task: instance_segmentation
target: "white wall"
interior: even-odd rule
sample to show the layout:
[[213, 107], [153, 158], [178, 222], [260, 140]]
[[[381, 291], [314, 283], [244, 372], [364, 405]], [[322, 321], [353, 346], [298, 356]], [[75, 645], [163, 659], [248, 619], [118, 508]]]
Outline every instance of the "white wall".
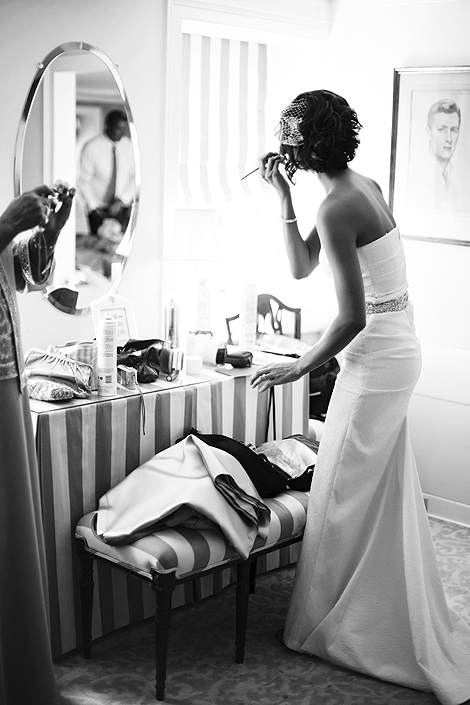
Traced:
[[[127, 92], [139, 136], [142, 164], [141, 203], [133, 252], [119, 292], [134, 300], [140, 335], [154, 335], [161, 322], [160, 262], [162, 235], [164, 68], [166, 25], [166, 0], [82, 0], [78, 4], [69, 0], [2, 0], [0, 7], [1, 96], [0, 183], [3, 205], [13, 197], [13, 155], [18, 121], [37, 63], [55, 46], [68, 41], [84, 41], [99, 47], [117, 64]], [[325, 87], [344, 95], [357, 111], [363, 126], [362, 145], [354, 166], [377, 180], [386, 192], [389, 173], [393, 68], [406, 66], [470, 64], [467, 29], [470, 24], [470, 3], [466, 0], [427, 1], [395, 0], [337, 0], [333, 3], [283, 0], [233, 1], [239, 16], [252, 7], [260, 24], [260, 10], [268, 13], [272, 27], [277, 26], [284, 7], [287, 28], [290, 8], [296, 10], [296, 27], [301, 13], [314, 13], [327, 24], [326, 5], [334, 8], [334, 23], [330, 41], [312, 41], [311, 50], [287, 46], [275, 54], [279, 76], [279, 107], [301, 90]], [[470, 482], [469, 461], [470, 395], [469, 382], [470, 356], [470, 248], [406, 241], [410, 288], [415, 303], [418, 331], [423, 342], [424, 371], [411, 405], [410, 422], [420, 475], [425, 492], [439, 499], [431, 500], [430, 510], [470, 524]], [[56, 312], [36, 294], [20, 297], [20, 311], [25, 348], [92, 336], [92, 317], [77, 318]], [[195, 11], [209, 3], [193, 0]], [[277, 98], [271, 95], [274, 108]], [[229, 0], [217, 4], [226, 6]]]

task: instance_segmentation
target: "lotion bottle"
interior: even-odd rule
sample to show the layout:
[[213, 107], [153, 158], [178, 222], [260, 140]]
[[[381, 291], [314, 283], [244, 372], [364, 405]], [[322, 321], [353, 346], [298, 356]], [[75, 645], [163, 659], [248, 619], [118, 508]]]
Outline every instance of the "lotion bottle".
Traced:
[[115, 396], [117, 392], [117, 327], [115, 321], [108, 313], [100, 319], [98, 324], [97, 339], [98, 354], [97, 359], [97, 370], [98, 396]]

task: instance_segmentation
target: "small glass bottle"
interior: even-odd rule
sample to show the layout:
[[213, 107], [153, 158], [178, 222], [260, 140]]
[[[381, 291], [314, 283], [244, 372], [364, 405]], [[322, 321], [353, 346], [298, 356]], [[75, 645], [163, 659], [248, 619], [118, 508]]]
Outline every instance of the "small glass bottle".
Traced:
[[179, 307], [172, 298], [165, 308], [165, 340], [169, 342], [171, 348], [179, 348]]

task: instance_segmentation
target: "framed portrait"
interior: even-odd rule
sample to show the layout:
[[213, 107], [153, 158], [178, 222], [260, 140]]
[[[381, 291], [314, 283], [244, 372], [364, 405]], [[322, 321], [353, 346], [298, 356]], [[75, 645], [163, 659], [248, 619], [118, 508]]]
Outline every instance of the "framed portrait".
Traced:
[[390, 181], [390, 204], [403, 237], [428, 240], [470, 246], [470, 66], [452, 67], [427, 67], [394, 69], [392, 139]]

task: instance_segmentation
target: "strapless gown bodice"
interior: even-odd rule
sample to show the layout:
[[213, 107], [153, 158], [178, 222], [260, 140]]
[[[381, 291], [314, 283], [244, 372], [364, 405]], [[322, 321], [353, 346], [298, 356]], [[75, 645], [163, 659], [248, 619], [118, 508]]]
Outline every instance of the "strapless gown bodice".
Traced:
[[[357, 252], [364, 285], [365, 299], [373, 303], [379, 303], [398, 298], [404, 294], [408, 287], [406, 272], [406, 264], [403, 247], [398, 228], [396, 227], [385, 235], [372, 242], [357, 248]], [[325, 272], [331, 272], [323, 248], [320, 252], [320, 263]]]

